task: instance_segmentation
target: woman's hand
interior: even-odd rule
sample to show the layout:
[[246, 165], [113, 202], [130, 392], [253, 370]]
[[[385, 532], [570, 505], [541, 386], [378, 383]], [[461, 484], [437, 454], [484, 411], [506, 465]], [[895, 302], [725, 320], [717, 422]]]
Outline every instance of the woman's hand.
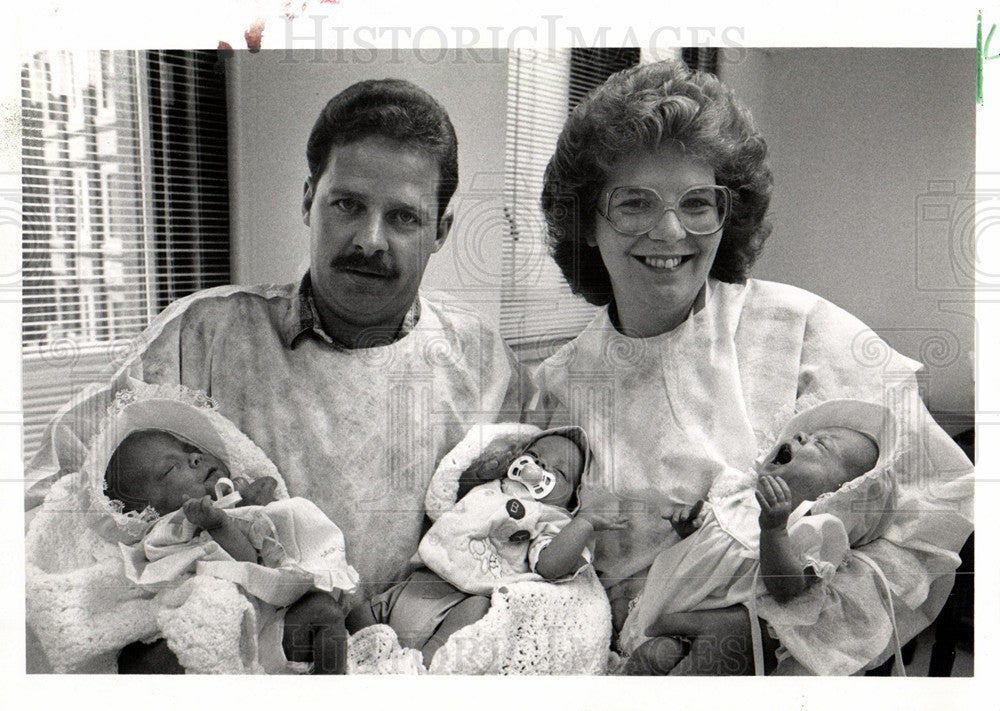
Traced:
[[767, 530], [785, 527], [792, 509], [791, 502], [791, 492], [786, 482], [781, 477], [765, 475], [759, 478], [756, 493], [756, 497], [761, 509], [759, 517], [759, 523], [761, 530]]

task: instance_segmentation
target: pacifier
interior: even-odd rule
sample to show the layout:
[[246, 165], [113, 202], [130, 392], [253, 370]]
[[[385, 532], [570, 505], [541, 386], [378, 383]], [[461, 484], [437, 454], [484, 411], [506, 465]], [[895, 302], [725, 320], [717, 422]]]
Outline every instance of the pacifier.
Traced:
[[507, 478], [522, 484], [528, 489], [533, 499], [540, 500], [549, 494], [555, 486], [557, 479], [555, 475], [541, 467], [534, 458], [528, 455], [523, 455], [515, 460], [509, 467], [507, 473]]
[[216, 500], [214, 504], [216, 508], [232, 508], [242, 500], [242, 497], [231, 478], [221, 477], [215, 484], [215, 492]]

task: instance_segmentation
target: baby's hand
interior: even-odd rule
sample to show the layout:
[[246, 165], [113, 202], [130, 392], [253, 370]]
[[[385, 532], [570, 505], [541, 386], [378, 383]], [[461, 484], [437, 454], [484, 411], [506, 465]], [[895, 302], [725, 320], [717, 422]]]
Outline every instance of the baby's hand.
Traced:
[[791, 512], [791, 494], [788, 485], [781, 477], [765, 475], [758, 480], [756, 496], [761, 508], [759, 519], [761, 530], [766, 530], [784, 527]]
[[190, 499], [183, 504], [183, 512], [188, 521], [196, 526], [205, 530], [209, 530], [220, 527], [226, 520], [226, 514], [221, 510], [215, 507], [211, 497], [207, 495], [199, 499]]
[[621, 515], [618, 500], [604, 492], [588, 487], [581, 487], [579, 493], [580, 505], [575, 517], [589, 521], [595, 531], [606, 530], [621, 530], [627, 527], [628, 516]]
[[242, 498], [239, 506], [256, 505], [263, 506], [276, 500], [274, 493], [278, 482], [273, 477], [262, 477], [250, 482], [243, 478], [235, 479], [234, 483]]
[[704, 501], [700, 500], [691, 507], [685, 507], [668, 516], [662, 516], [669, 520], [674, 530], [680, 538], [685, 538], [690, 535], [701, 526], [704, 519], [703, 509]]
[[591, 510], [581, 510], [577, 515], [578, 518], [582, 518], [589, 521], [595, 531], [608, 530], [621, 530], [627, 527], [628, 518], [617, 513], [603, 512]]

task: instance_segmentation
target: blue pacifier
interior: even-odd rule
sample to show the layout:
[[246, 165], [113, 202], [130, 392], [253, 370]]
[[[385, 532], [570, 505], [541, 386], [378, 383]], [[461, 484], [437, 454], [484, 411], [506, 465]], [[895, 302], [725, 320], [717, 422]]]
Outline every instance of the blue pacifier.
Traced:
[[555, 486], [557, 479], [555, 475], [541, 467], [534, 458], [528, 455], [522, 455], [509, 466], [506, 477], [523, 485], [528, 489], [533, 499], [540, 500], [549, 494]]

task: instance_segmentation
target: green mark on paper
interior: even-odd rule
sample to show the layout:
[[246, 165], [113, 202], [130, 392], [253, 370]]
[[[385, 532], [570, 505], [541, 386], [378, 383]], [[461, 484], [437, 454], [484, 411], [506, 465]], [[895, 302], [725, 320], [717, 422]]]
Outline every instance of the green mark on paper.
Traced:
[[977, 39], [976, 43], [977, 55], [977, 94], [976, 98], [978, 106], [983, 104], [983, 65], [986, 60], [991, 60], [1000, 58], [1000, 53], [990, 56], [989, 53], [990, 44], [996, 29], [995, 22], [990, 28], [985, 43], [983, 42], [982, 31], [982, 14], [980, 10], [977, 20]]

